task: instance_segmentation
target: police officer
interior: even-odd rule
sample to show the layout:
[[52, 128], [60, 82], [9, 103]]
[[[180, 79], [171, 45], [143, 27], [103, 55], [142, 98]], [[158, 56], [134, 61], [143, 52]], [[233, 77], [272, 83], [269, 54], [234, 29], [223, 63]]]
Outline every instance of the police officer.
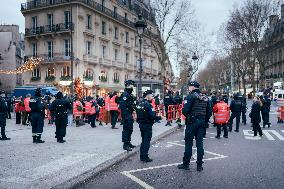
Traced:
[[133, 130], [133, 125], [134, 121], [132, 113], [135, 111], [135, 98], [132, 93], [135, 82], [131, 80], [126, 80], [125, 83], [125, 89], [122, 95], [121, 94], [121, 99], [119, 103], [119, 107], [121, 110], [122, 121], [123, 127], [122, 135], [123, 149], [128, 151], [132, 151], [132, 148], [137, 147], [131, 144], [131, 137]]
[[263, 127], [264, 129], [267, 124], [268, 128], [270, 128], [271, 124], [269, 121], [269, 115], [271, 103], [271, 101], [266, 93], [263, 97], [261, 97], [262, 104], [261, 111], [263, 122]]
[[245, 126], [246, 124], [246, 114], [247, 106], [246, 99], [245, 95], [243, 95], [239, 96], [239, 97], [242, 103], [242, 112], [241, 110], [242, 116], [242, 122]]
[[238, 132], [239, 132], [240, 117], [241, 115], [242, 107], [242, 103], [240, 99], [239, 100], [239, 95], [237, 94], [235, 94], [233, 98], [234, 98], [231, 103], [230, 105], [230, 109], [232, 113], [231, 114], [229, 121], [229, 130], [231, 133], [232, 129], [233, 121], [236, 117], [236, 129], [233, 131]]
[[168, 119], [168, 108], [169, 106], [174, 104], [172, 93], [171, 91], [167, 89], [165, 94], [164, 97], [164, 102], [165, 110], [167, 121], [166, 125], [164, 126], [171, 126], [171, 124], [169, 120]]
[[8, 109], [7, 104], [5, 100], [5, 92], [3, 91], [1, 91], [0, 98], [0, 120], [1, 134], [2, 138], [1, 136], [0, 140], [9, 140], [11, 139], [7, 137], [5, 133], [6, 122], [6, 118]]
[[199, 89], [200, 84], [195, 81], [189, 81], [189, 88], [190, 94], [186, 98], [184, 102], [184, 106], [182, 110], [182, 114], [186, 117], [185, 143], [185, 150], [182, 164], [178, 165], [179, 169], [189, 170], [189, 165], [192, 155], [192, 150], [193, 140], [195, 136], [197, 151], [197, 171], [203, 171], [202, 163], [203, 165], [203, 157], [204, 153], [203, 144], [203, 136], [205, 127], [211, 117], [212, 111], [210, 107], [209, 100], [207, 96], [202, 94]]
[[37, 88], [35, 92], [35, 94], [30, 100], [29, 105], [31, 109], [31, 119], [32, 131], [33, 143], [44, 143], [44, 141], [40, 139], [43, 131], [44, 122], [45, 112], [45, 105], [41, 97], [41, 88]]
[[72, 105], [67, 100], [63, 98], [63, 96], [62, 92], [58, 92], [56, 96], [56, 100], [53, 101], [50, 106], [49, 109], [54, 112], [55, 122], [56, 127], [55, 138], [57, 138], [57, 142], [62, 143], [66, 142], [66, 141], [62, 139], [66, 136], [66, 129], [68, 122], [68, 110], [70, 110], [72, 109]]
[[155, 109], [152, 107], [151, 103], [154, 97], [153, 96], [153, 92], [152, 90], [148, 90], [143, 93], [143, 98], [144, 98], [138, 105], [136, 110], [137, 116], [137, 122], [138, 122], [141, 133], [142, 141], [140, 148], [140, 160], [144, 162], [150, 162], [153, 160], [149, 158], [148, 153], [152, 136], [152, 127], [155, 121], [161, 120], [161, 117], [156, 115]]

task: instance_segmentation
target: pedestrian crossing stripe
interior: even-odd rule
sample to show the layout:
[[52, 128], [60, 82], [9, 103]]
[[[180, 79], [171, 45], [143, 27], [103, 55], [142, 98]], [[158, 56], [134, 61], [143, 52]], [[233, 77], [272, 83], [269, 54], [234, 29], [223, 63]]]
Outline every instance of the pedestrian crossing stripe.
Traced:
[[[275, 141], [277, 139], [283, 141], [284, 141], [284, 130], [281, 130], [282, 133], [281, 134], [275, 130], [262, 130], [263, 134], [263, 137], [267, 137], [266, 138], [271, 141]], [[245, 138], [245, 139], [250, 140], [260, 140], [261, 138], [260, 136], [256, 136], [255, 138], [254, 133], [252, 130], [243, 130], [243, 131]]]

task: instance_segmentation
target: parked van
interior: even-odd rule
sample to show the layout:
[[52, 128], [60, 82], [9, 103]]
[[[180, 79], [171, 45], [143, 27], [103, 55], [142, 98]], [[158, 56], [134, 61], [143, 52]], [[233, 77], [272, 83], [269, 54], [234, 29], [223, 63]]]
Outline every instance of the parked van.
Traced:
[[[33, 86], [16, 86], [13, 92], [12, 91], [12, 96], [15, 96], [16, 98], [20, 97], [24, 97], [28, 94], [31, 94], [33, 96], [35, 93], [35, 91], [37, 87]], [[43, 96], [49, 94], [47, 95], [52, 95], [54, 96], [59, 92], [57, 88], [53, 87], [42, 87], [42, 94]]]
[[275, 99], [277, 103], [277, 105], [281, 106], [284, 105], [284, 90], [278, 90], [280, 91], [276, 91], [274, 95], [275, 97]]

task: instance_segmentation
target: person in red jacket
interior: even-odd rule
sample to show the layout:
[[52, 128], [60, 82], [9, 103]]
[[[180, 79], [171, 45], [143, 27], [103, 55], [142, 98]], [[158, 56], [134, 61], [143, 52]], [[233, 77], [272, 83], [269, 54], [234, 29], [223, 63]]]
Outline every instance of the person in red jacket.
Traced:
[[219, 99], [216, 104], [215, 104], [213, 108], [214, 116], [214, 124], [217, 128], [217, 136], [214, 138], [220, 139], [221, 132], [221, 128], [223, 128], [224, 132], [224, 138], [228, 138], [228, 129], [227, 127], [229, 119], [230, 113], [230, 109], [227, 103], [225, 103], [223, 98], [221, 97], [219, 97]]
[[20, 110], [21, 102], [20, 100], [16, 100], [15, 104], [15, 108], [16, 120], [16, 124], [21, 124], [21, 114]]
[[115, 127], [116, 125], [119, 114], [118, 104], [119, 102], [119, 98], [116, 91], [114, 91], [113, 94], [110, 94], [109, 99], [110, 97], [109, 102], [109, 107], [111, 118], [111, 123], [112, 127], [110, 128], [115, 129], [119, 129]]

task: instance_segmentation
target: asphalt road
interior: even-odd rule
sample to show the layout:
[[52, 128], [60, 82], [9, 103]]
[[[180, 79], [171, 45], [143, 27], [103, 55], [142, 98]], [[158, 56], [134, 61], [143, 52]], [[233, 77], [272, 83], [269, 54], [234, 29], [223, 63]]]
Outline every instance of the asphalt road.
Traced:
[[91, 189], [112, 189], [117, 188], [121, 189], [125, 188], [129, 189], [152, 188], [164, 189], [183, 188], [211, 188], [250, 189], [254, 188], [261, 189], [284, 189], [284, 125], [276, 125], [276, 113], [271, 111], [271, 120], [274, 126], [265, 129], [263, 138], [252, 136], [250, 124], [246, 125], [240, 125], [240, 133], [229, 133], [229, 138], [215, 139], [216, 131], [215, 127], [207, 129], [207, 137], [204, 141], [205, 155], [204, 171], [200, 172], [196, 172], [196, 165], [194, 158], [190, 166], [191, 171], [177, 170], [177, 164], [181, 163], [184, 149], [183, 130], [180, 130], [151, 146], [150, 152], [150, 156], [154, 161], [150, 163], [143, 163], [139, 161], [139, 153], [114, 166], [97, 176], [81, 184], [76, 188]]

